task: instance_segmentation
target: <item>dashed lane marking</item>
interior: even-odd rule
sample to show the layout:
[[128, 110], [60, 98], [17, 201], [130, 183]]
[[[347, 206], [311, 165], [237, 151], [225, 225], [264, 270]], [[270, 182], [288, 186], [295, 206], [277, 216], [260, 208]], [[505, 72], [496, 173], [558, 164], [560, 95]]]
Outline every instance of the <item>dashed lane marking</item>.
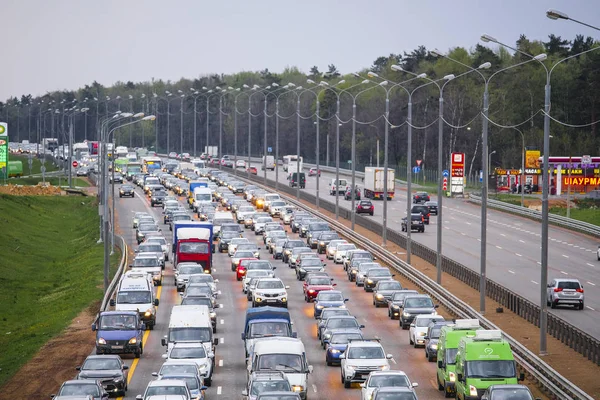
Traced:
[[499, 249], [502, 249], [502, 247], [497, 245], [495, 247]]
[[317, 388], [315, 384], [312, 384], [312, 388], [315, 394], [316, 392], [317, 394]]
[[566, 258], [569, 258], [569, 256], [563, 254], [562, 256]]
[[224, 323], [224, 319], [221, 319], [220, 322], [221, 325], [225, 324]]
[[564, 271], [560, 271], [562, 274], [567, 275], [568, 275], [568, 273]]
[[594, 267], [594, 265], [590, 263], [586, 263], [588, 266], [593, 267]]
[[533, 280], [531, 280], [531, 282], [537, 285], [538, 283], [539, 285], [539, 283]]
[[587, 306], [585, 307], [592, 311], [595, 311], [595, 309], [591, 307]]
[[515, 253], [516, 256], [521, 257], [522, 257], [522, 255], [518, 253]]
[[219, 362], [219, 367], [223, 367], [223, 363], [224, 363], [223, 359], [220, 359]]
[[586, 283], [592, 286], [597, 286], [593, 283], [588, 281]]
[[515, 272], [511, 270], [508, 270], [509, 273], [514, 274], [515, 274]]
[[222, 393], [222, 388], [223, 387], [219, 386], [217, 388], [217, 395], [221, 395]]

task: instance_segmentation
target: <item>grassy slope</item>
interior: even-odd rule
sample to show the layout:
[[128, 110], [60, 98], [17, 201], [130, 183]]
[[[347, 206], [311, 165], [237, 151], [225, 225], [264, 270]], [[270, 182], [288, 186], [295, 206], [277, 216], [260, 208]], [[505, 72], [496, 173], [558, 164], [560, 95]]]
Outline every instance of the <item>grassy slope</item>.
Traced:
[[73, 197], [24, 197], [0, 195], [0, 223], [2, 234], [0, 241], [0, 305], [0, 386], [34, 355], [45, 342], [62, 331], [78, 313], [102, 297], [102, 246], [97, 244], [98, 234], [98, 221], [97, 208], [91, 198]]
[[[9, 161], [22, 161], [23, 167], [23, 171], [24, 175], [29, 175], [28, 155], [21, 155], [9, 154]], [[34, 157], [32, 165], [32, 174], [41, 174], [41, 160]], [[46, 172], [56, 171], [58, 168], [54, 165], [50, 159], [47, 159], [45, 164]]]
[[[7, 183], [15, 185], [37, 185], [38, 183], [43, 181], [41, 177], [25, 177], [23, 178], [18, 178], [8, 179]], [[59, 182], [61, 186], [68, 186], [68, 178], [61, 177], [60, 181], [58, 177], [46, 177], [45, 181], [49, 183], [54, 186], [59, 186]], [[79, 178], [73, 177], [73, 186], [84, 187], [90, 186], [86, 180]]]

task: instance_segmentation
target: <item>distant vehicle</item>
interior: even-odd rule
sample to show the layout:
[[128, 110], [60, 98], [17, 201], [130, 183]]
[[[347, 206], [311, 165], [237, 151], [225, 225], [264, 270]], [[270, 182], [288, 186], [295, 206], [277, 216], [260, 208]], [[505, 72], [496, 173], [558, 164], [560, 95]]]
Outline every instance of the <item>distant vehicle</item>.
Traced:
[[431, 215], [438, 215], [438, 203], [435, 201], [427, 201], [429, 202], [425, 202], [425, 206], [427, 206]]
[[425, 203], [430, 201], [430, 197], [428, 193], [426, 192], [416, 192], [413, 196], [413, 203], [417, 203], [417, 204], [421, 203]]
[[247, 170], [250, 174], [257, 175], [258, 172], [256, 167], [248, 167]]
[[430, 219], [430, 208], [426, 205], [413, 205], [411, 209], [411, 214], [421, 213], [423, 217], [423, 221], [425, 225], [429, 225]]
[[[383, 199], [384, 195], [384, 182], [385, 170], [384, 168], [370, 167], [365, 167], [364, 188], [364, 197], [371, 199]], [[387, 199], [389, 200], [393, 199], [395, 192], [395, 170], [387, 168]]]
[[[527, 386], [519, 384], [500, 384], [498, 385], [493, 385], [487, 388], [483, 394], [480, 400], [503, 400], [507, 399], [514, 400], [534, 400], [533, 396], [531, 392]], [[540, 400], [539, 398], [534, 399], [536, 400]]]
[[[415, 230], [419, 232], [425, 232], [425, 228], [422, 214], [421, 213], [417, 213], [415, 214], [411, 214], [411, 220], [410, 227], [411, 231]], [[405, 232], [406, 230], [407, 232], [407, 217], [403, 217], [401, 221], [401, 231]]]
[[552, 280], [551, 283], [547, 285], [547, 304], [553, 309], [560, 305], [573, 305], [575, 309], [584, 310], [584, 291], [583, 287], [577, 279], [558, 278]]
[[308, 172], [309, 177], [318, 175], [319, 177], [321, 176], [321, 172], [320, 168], [317, 172], [317, 168], [313, 167], [311, 169], [310, 167], [309, 174]]
[[69, 380], [64, 382], [56, 395], [51, 395], [52, 398], [57, 399], [78, 399], [87, 398], [84, 396], [92, 396], [93, 400], [104, 400], [109, 398], [109, 395], [103, 387], [99, 380], [88, 380], [79, 379], [75, 380]]
[[246, 168], [246, 161], [244, 160], [237, 160], [235, 164], [236, 164], [236, 168]]
[[283, 157], [283, 169], [285, 172], [298, 172], [296, 167], [292, 167], [295, 169], [292, 171], [290, 169], [290, 165], [294, 164], [295, 165], [300, 164], [300, 172], [303, 168], [303, 157], [299, 157], [296, 155], [286, 155], [284, 156]]
[[304, 172], [296, 173], [298, 172], [294, 172], [290, 174], [289, 179], [289, 186], [291, 187], [295, 187], [299, 185], [301, 189], [305, 189], [306, 179], [305, 174]]
[[362, 200], [358, 202], [357, 202], [356, 206], [356, 210], [355, 210], [357, 214], [368, 214], [372, 216], [374, 215], [374, 207], [373, 203], [369, 200]]
[[345, 179], [339, 179], [336, 183], [336, 179], [335, 178], [330, 181], [329, 186], [329, 194], [332, 195], [336, 195], [343, 194], [347, 185], [347, 180]]
[[78, 372], [77, 379], [82, 380], [101, 380], [107, 390], [120, 396], [125, 396], [127, 387], [128, 366], [124, 364], [119, 355], [90, 355], [85, 360], [81, 366], [75, 367]]
[[76, 174], [76, 176], [88, 176], [90, 171], [89, 172], [89, 168], [85, 167], [80, 167], [82, 168], [77, 169]]
[[[344, 199], [346, 200], [350, 200], [352, 199], [352, 195], [353, 189], [352, 191], [351, 185], [347, 185], [344, 194]], [[356, 187], [355, 185], [354, 191], [354, 195], [356, 200], [360, 200], [361, 198], [361, 192], [357, 185]]]
[[262, 163], [261, 168], [262, 170], [266, 169], [270, 170], [274, 170], [276, 166], [274, 156], [269, 155], [267, 156], [263, 156], [262, 159]]

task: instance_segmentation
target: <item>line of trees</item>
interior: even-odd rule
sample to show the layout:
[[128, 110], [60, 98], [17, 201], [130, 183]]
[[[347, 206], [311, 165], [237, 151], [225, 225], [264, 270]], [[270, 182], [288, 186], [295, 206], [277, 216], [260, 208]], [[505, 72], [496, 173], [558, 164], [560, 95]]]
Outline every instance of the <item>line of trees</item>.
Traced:
[[[330, 164], [334, 162], [336, 124], [340, 124], [340, 165], [344, 166], [351, 154], [351, 125], [353, 95], [363, 91], [356, 99], [357, 131], [356, 163], [359, 167], [376, 160], [376, 143], [379, 138], [383, 150], [385, 91], [380, 81], [401, 82], [413, 76], [391, 69], [394, 63], [413, 73], [426, 73], [430, 79], [439, 79], [449, 74], [458, 76], [444, 89], [444, 152], [466, 152], [468, 172], [474, 173], [481, 168], [481, 119], [483, 80], [475, 73], [457, 77], [469, 69], [446, 59], [432, 56], [423, 45], [414, 50], [377, 58], [370, 67], [355, 74], [342, 75], [332, 63], [323, 73], [316, 65], [306, 74], [293, 66], [275, 74], [268, 70], [222, 75], [210, 75], [176, 81], [120, 82], [108, 88], [96, 82], [74, 91], [55, 91], [36, 98], [31, 95], [11, 98], [0, 104], [0, 119], [10, 123], [11, 140], [39, 142], [40, 136], [66, 138], [62, 112], [72, 107], [89, 108], [89, 112], [74, 117], [74, 141], [97, 140], [97, 121], [118, 110], [157, 114], [154, 124], [135, 125], [116, 134], [118, 144], [154, 148], [158, 137], [158, 151], [194, 152], [194, 119], [196, 119], [196, 153], [202, 152], [206, 143], [206, 122], [209, 117], [209, 145], [217, 146], [222, 142], [221, 154], [232, 154], [234, 150], [234, 100], [237, 95], [237, 156], [247, 156], [249, 146], [253, 157], [263, 153], [265, 121], [263, 111], [267, 101], [267, 146], [275, 148], [275, 111], [277, 95], [279, 99], [279, 156], [296, 153], [297, 103], [299, 93], [300, 111], [301, 152], [307, 161], [316, 159], [316, 96], [320, 102], [320, 160], [324, 165], [328, 148]], [[492, 166], [520, 168], [522, 139], [516, 129], [498, 127], [519, 124], [527, 148], [540, 149], [542, 144], [545, 71], [536, 61], [497, 74], [490, 82], [489, 118], [499, 125], [490, 124], [490, 151], [496, 151]], [[572, 125], [594, 124], [578, 128], [552, 122], [551, 154], [556, 155], [600, 154], [600, 137], [596, 123], [600, 112], [600, 50], [566, 60], [558, 65], [552, 75], [551, 116]], [[427, 168], [437, 168], [437, 123], [439, 90], [432, 84], [414, 91], [412, 102], [413, 139], [412, 159], [421, 159]], [[578, 35], [571, 41], [550, 34], [547, 41], [531, 41], [523, 35], [516, 42], [516, 48], [529, 54], [547, 53], [548, 65], [600, 45], [592, 38]], [[406, 159], [407, 93], [399, 87], [390, 91], [390, 167], [401, 167]], [[493, 67], [483, 72], [487, 77], [500, 69], [528, 60], [517, 52], [514, 56], [502, 48], [494, 51], [478, 44], [473, 49], [453, 48], [447, 53], [450, 57], [475, 68], [488, 61]], [[409, 92], [428, 81], [415, 80], [405, 85]], [[326, 81], [331, 89], [307, 83], [307, 78], [317, 83]], [[280, 88], [291, 82], [297, 86], [289, 91]], [[340, 118], [336, 118], [338, 95], [340, 103]], [[183, 123], [183, 144], [179, 138]], [[228, 91], [218, 94], [217, 87]], [[254, 85], [260, 86], [260, 90], [251, 90]], [[369, 71], [378, 75], [368, 78]], [[207, 94], [210, 100], [207, 116]], [[313, 93], [303, 90], [312, 87]], [[205, 95], [192, 95], [196, 91]]]

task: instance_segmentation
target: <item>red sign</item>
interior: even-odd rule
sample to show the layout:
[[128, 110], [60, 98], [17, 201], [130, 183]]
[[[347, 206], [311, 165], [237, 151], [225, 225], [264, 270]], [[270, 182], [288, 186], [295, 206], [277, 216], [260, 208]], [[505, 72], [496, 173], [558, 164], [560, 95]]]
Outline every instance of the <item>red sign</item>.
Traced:
[[73, 168], [77, 168], [78, 167], [78, 163], [75, 159], [72, 163]]
[[417, 166], [421, 166], [422, 160], [417, 159], [416, 162]]
[[443, 183], [442, 188], [445, 192], [447, 189], [448, 178], [447, 177], [443, 177]]
[[451, 176], [454, 177], [464, 177], [465, 157], [464, 153], [452, 153], [451, 156]]

